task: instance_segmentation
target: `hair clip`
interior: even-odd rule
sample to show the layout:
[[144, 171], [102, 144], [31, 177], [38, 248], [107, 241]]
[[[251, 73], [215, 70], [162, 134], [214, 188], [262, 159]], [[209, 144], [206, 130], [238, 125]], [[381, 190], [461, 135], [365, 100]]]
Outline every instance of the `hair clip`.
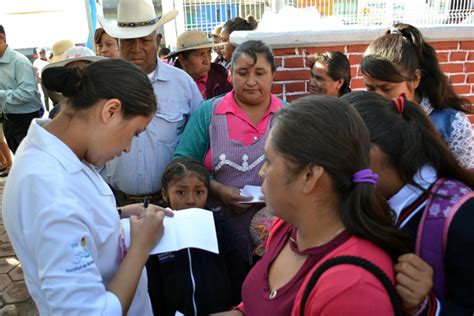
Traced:
[[354, 183], [369, 183], [373, 185], [376, 185], [379, 179], [379, 176], [370, 169], [363, 169], [353, 174], [352, 181]]
[[390, 34], [393, 34], [402, 35], [401, 31], [396, 28], [397, 27], [391, 27], [390, 30]]
[[395, 105], [397, 109], [398, 114], [402, 114], [405, 108], [405, 101], [406, 97], [405, 93], [402, 92], [397, 98], [393, 98], [392, 101]]

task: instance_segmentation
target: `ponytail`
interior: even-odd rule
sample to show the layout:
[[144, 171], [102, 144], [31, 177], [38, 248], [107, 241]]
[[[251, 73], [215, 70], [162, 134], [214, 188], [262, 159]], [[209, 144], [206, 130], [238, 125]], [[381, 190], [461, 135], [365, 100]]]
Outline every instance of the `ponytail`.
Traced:
[[232, 19], [227, 21], [223, 26], [222, 29], [224, 29], [228, 32], [229, 36], [233, 31], [251, 31], [256, 29], [258, 25], [258, 23], [256, 19], [251, 15], [250, 15], [245, 19], [240, 17], [236, 17]]
[[395, 215], [385, 199], [380, 195], [376, 193], [374, 185], [367, 183], [357, 183], [350, 191], [346, 193], [343, 204], [341, 208], [341, 215], [342, 221], [348, 232], [352, 234], [371, 241], [390, 254], [394, 261], [402, 254], [408, 252], [408, 248], [405, 240], [406, 236], [394, 226], [395, 220]]
[[50, 90], [54, 91], [59, 92], [65, 96], [70, 97], [76, 95], [81, 89], [85, 89], [84, 85], [85, 85], [87, 80], [85, 74], [80, 68], [76, 67], [72, 68], [60, 67], [56, 67], [52, 68], [49, 68], [44, 71], [44, 77], [42, 81], [45, 87]]

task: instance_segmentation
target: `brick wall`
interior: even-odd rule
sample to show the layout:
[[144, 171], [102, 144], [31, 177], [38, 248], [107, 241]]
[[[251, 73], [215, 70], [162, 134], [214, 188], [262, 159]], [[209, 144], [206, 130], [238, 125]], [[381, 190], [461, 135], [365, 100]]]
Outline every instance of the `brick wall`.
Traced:
[[[306, 57], [316, 52], [324, 52], [328, 50], [337, 50], [345, 53], [351, 62], [352, 80], [351, 86], [353, 90], [359, 90], [364, 89], [364, 85], [360, 70], [361, 57], [367, 46], [368, 45], [355, 45], [316, 47], [288, 48], [273, 49], [276, 57], [277, 69], [272, 90], [273, 93], [287, 101], [291, 101], [302, 96], [308, 95], [308, 88], [310, 72], [306, 64]], [[441, 41], [431, 43], [437, 51], [442, 70], [446, 73], [453, 84], [456, 92], [469, 100], [474, 104], [474, 41]], [[469, 118], [474, 124], [474, 115]]]

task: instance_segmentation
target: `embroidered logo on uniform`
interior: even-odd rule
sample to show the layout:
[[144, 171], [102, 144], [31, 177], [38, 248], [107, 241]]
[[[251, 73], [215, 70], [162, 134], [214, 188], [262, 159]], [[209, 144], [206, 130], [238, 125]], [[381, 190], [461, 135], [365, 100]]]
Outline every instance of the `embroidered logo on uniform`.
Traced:
[[93, 263], [93, 260], [89, 260], [91, 256], [86, 248], [87, 241], [85, 236], [78, 242], [74, 242], [70, 244], [73, 252], [72, 260], [71, 261], [74, 266], [66, 269], [66, 272], [69, 273], [81, 270], [87, 267]]

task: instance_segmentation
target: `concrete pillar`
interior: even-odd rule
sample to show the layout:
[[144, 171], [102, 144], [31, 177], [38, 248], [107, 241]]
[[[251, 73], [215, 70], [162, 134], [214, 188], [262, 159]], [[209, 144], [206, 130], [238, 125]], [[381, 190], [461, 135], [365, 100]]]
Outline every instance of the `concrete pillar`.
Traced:
[[162, 0], [162, 9], [164, 14], [172, 10], [176, 10], [179, 12], [175, 20], [168, 23], [164, 25], [164, 36], [167, 46], [169, 46], [172, 52], [175, 48], [177, 36], [185, 31], [185, 22], [184, 5], [183, 0]]

